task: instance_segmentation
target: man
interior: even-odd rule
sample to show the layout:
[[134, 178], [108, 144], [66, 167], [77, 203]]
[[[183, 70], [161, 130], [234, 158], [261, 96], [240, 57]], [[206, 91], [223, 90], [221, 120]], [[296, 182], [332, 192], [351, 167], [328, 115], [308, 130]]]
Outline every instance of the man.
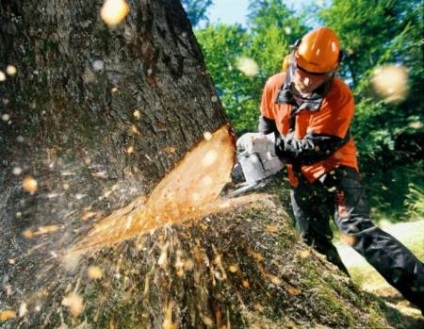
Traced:
[[359, 177], [355, 143], [349, 133], [349, 129], [354, 113], [354, 102], [352, 94], [348, 86], [336, 76], [341, 60], [340, 42], [335, 33], [330, 28], [322, 27], [310, 32], [295, 44], [291, 53], [288, 70], [272, 76], [265, 85], [262, 97], [259, 131], [265, 134], [275, 133], [275, 153], [287, 164], [291, 193], [291, 201], [297, 225], [305, 242], [323, 254], [343, 271], [349, 274], [332, 242], [332, 234], [328, 220], [333, 214], [338, 228], [356, 251], [360, 253], [388, 282], [402, 293], [404, 297], [424, 310], [424, 264], [396, 239], [374, 225], [370, 218], [370, 212]]

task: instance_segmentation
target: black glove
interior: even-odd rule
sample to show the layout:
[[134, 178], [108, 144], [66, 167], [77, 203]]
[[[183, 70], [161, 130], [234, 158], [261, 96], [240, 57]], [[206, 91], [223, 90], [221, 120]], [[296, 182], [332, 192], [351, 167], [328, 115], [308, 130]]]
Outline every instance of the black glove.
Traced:
[[284, 136], [280, 134], [276, 134], [275, 143], [275, 152], [278, 157], [282, 160], [286, 160], [285, 145]]
[[303, 165], [307, 165], [321, 161], [328, 157], [344, 144], [346, 140], [335, 136], [320, 134], [316, 134], [312, 132], [306, 134], [304, 138], [298, 139], [294, 137], [294, 132], [291, 132], [286, 135], [277, 134], [275, 142], [275, 152], [280, 159], [284, 159], [288, 163]]
[[275, 153], [279, 158], [284, 160], [289, 163], [297, 163], [301, 160], [302, 156], [309, 152], [313, 146], [309, 140], [305, 139], [299, 140], [294, 137], [294, 132], [291, 132], [285, 135], [279, 134], [276, 136], [275, 147]]

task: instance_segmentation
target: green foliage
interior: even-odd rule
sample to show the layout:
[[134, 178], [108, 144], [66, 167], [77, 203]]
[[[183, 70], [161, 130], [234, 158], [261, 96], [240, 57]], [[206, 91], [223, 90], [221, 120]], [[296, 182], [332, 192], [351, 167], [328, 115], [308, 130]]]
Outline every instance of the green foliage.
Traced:
[[393, 151], [394, 147], [394, 141], [389, 129], [388, 124], [390, 121], [385, 119], [387, 109], [383, 102], [370, 98], [365, 97], [356, 106], [356, 114], [355, 121], [353, 126], [354, 130], [354, 134], [360, 154], [375, 159], [384, 151]]
[[[341, 0], [334, 0], [331, 6], [320, 11], [320, 17], [324, 24], [334, 29], [340, 37], [343, 46], [351, 55], [346, 59], [341, 74], [352, 85], [356, 103], [356, 114], [352, 129], [360, 156], [360, 162], [365, 184], [369, 189], [370, 202], [376, 219], [388, 218], [392, 221], [408, 219], [415, 214], [423, 215], [420, 197], [418, 191], [422, 191], [423, 181], [421, 139], [423, 131], [424, 114], [422, 110], [424, 102], [421, 88], [424, 82], [422, 42], [423, 20], [423, 6], [421, 1], [375, 1]], [[378, 95], [372, 82], [375, 69], [386, 64], [402, 65], [408, 69], [408, 86], [409, 92], [402, 101], [391, 102]], [[396, 76], [391, 76], [393, 85], [396, 85]], [[400, 144], [400, 140], [408, 140], [407, 144]]]
[[[347, 0], [335, 0], [331, 6], [320, 11], [320, 16], [324, 24], [334, 29], [340, 37], [344, 48], [351, 54], [346, 61], [342, 76], [352, 83], [357, 104], [356, 116], [353, 131], [362, 158], [368, 163], [371, 159], [393, 163], [396, 161], [396, 141], [400, 135], [405, 134], [416, 136], [423, 132], [422, 124], [417, 124], [424, 120], [422, 108], [423, 100], [422, 92], [423, 78], [423, 55], [422, 51], [423, 9], [421, 1], [374, 1], [371, 5], [369, 1]], [[373, 72], [378, 66], [391, 63], [403, 65], [408, 68], [409, 76], [409, 93], [404, 101], [390, 103], [378, 96], [371, 83]], [[393, 83], [396, 83], [396, 77], [392, 75]], [[390, 158], [386, 152], [393, 152]], [[365, 170], [376, 170], [373, 168], [365, 168]]]
[[[222, 24], [210, 25], [205, 28], [196, 31], [196, 36], [202, 48], [209, 72], [213, 79], [224, 107], [238, 134], [249, 131], [256, 131], [259, 113], [259, 105], [263, 86], [267, 78], [281, 69], [281, 65], [285, 55], [289, 54], [289, 45], [293, 44], [300, 34], [306, 31], [306, 27], [302, 26], [299, 18], [280, 1], [272, 0], [258, 2], [251, 1], [248, 29], [242, 27], [238, 25], [230, 26]], [[247, 76], [237, 68], [237, 61], [241, 58], [250, 58], [259, 66], [259, 74], [252, 76]]]
[[193, 27], [194, 27], [198, 26], [201, 22], [206, 21], [204, 22], [209, 22], [207, 15], [207, 9], [213, 4], [213, 0], [181, 0], [181, 2]]
[[262, 68], [262, 71], [266, 78], [280, 70], [283, 59], [290, 51], [290, 46], [303, 34], [308, 30], [302, 25], [299, 18], [294, 12], [289, 10], [280, 0], [267, 0], [265, 1], [251, 1], [249, 8], [250, 10], [248, 17], [250, 17], [249, 26], [249, 31], [252, 36], [252, 43], [250, 51], [251, 56], [259, 62]]
[[407, 208], [407, 214], [409, 218], [424, 218], [424, 185], [418, 186], [412, 183], [408, 184], [408, 192], [405, 199], [404, 203]]
[[424, 195], [419, 193], [424, 190], [424, 178], [423, 161], [415, 163], [405, 163], [404, 165], [393, 167], [387, 170], [377, 169], [373, 171], [370, 170], [362, 174], [368, 197], [368, 201], [372, 209], [373, 217], [377, 223], [380, 220], [387, 220], [392, 222], [396, 222], [414, 219], [418, 217], [424, 218]]
[[251, 40], [245, 29], [238, 25], [232, 26], [221, 24], [215, 26], [210, 25], [204, 29], [196, 31], [196, 35], [206, 59], [208, 70], [214, 80], [216, 88], [225, 109], [230, 119], [237, 131], [246, 131], [254, 129], [256, 125], [258, 113], [258, 101], [259, 95], [258, 90], [262, 82], [256, 77], [248, 77], [236, 68], [238, 59], [246, 55], [246, 49], [250, 48]]

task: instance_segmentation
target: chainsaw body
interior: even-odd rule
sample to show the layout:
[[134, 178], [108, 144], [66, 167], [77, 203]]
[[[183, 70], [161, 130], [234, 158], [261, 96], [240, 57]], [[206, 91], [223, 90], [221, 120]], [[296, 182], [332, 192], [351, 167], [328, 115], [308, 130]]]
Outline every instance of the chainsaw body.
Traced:
[[243, 174], [245, 182], [241, 183], [237, 189], [231, 193], [231, 196], [235, 196], [266, 185], [272, 177], [280, 171], [281, 171], [284, 165], [275, 153], [275, 138], [274, 134], [265, 135], [260, 133], [246, 133], [237, 140], [237, 163], [234, 169], [240, 170], [240, 167]]

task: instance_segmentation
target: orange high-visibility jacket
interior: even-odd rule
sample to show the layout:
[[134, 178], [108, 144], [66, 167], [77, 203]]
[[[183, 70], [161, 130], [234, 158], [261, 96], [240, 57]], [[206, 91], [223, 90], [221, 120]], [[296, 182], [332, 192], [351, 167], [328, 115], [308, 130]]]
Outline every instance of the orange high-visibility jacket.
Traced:
[[[307, 108], [300, 111], [295, 117], [294, 138], [301, 140], [308, 133], [321, 134], [334, 136], [342, 139], [347, 136], [354, 113], [354, 101], [353, 96], [348, 86], [340, 79], [336, 77], [330, 90], [324, 97], [320, 109], [316, 111], [309, 111]], [[290, 125], [289, 118], [294, 105], [284, 103], [280, 104], [276, 103], [277, 96], [286, 79], [286, 72], [281, 72], [269, 78], [265, 85], [262, 96], [261, 105], [260, 109], [262, 117], [268, 120], [274, 120], [276, 128], [280, 134], [284, 136], [288, 134], [290, 129]], [[348, 166], [358, 170], [357, 157], [357, 150], [352, 138], [348, 138], [350, 139], [333, 153], [323, 160], [310, 164], [300, 166], [300, 171], [309, 182], [313, 182], [324, 174], [339, 166]], [[292, 165], [288, 165], [289, 176], [291, 185], [296, 187], [297, 183], [297, 179], [293, 171]]]

